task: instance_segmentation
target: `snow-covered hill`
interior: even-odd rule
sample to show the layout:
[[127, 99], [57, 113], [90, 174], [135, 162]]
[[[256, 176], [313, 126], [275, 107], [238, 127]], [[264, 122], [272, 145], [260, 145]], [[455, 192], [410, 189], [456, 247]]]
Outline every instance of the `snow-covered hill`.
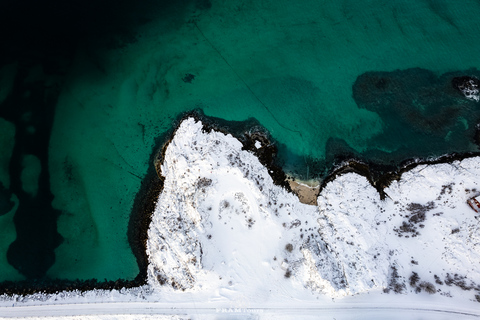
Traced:
[[450, 164], [421, 165], [406, 173], [386, 190], [387, 199], [382, 202], [376, 191], [363, 176], [351, 173], [340, 176], [325, 186], [318, 198], [318, 206], [301, 204], [296, 196], [273, 184], [268, 171], [251, 152], [242, 150], [242, 144], [232, 136], [215, 131], [205, 132], [201, 122], [189, 117], [182, 122], [165, 151], [161, 172], [165, 178], [164, 189], [159, 198], [148, 235], [147, 251], [150, 263], [148, 272], [149, 282], [158, 291], [171, 290], [208, 293], [221, 299], [260, 303], [279, 297], [301, 299], [317, 294], [330, 297], [346, 296], [365, 292], [428, 293], [480, 301], [480, 225], [474, 212], [466, 205], [466, 200], [480, 191], [480, 162], [477, 157]]

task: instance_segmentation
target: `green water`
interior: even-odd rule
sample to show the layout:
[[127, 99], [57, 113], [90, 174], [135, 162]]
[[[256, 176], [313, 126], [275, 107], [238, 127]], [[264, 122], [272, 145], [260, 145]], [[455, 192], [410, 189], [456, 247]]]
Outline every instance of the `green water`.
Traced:
[[[133, 200], [149, 164], [148, 160], [156, 137], [171, 128], [173, 121], [181, 112], [201, 108], [206, 115], [231, 120], [244, 120], [250, 117], [256, 118], [284, 148], [283, 156], [287, 166], [297, 166], [304, 158], [325, 159], [327, 142], [333, 139], [343, 141], [355, 152], [367, 151], [373, 138], [383, 135], [387, 125], [378, 113], [359, 107], [352, 97], [352, 86], [359, 75], [369, 71], [390, 71], [419, 67], [428, 69], [438, 74], [480, 66], [480, 42], [475, 39], [479, 31], [480, 2], [471, 0], [460, 2], [436, 0], [410, 1], [280, 1], [213, 1], [210, 9], [203, 10], [193, 5], [180, 13], [167, 14], [161, 19], [151, 21], [135, 31], [137, 41], [115, 50], [87, 43], [80, 47], [59, 97], [51, 139], [49, 164], [54, 207], [64, 213], [58, 218], [58, 231], [65, 240], [56, 250], [56, 261], [47, 274], [52, 278], [113, 280], [118, 278], [133, 279], [139, 271], [127, 240], [127, 228]], [[191, 82], [183, 81], [187, 73], [195, 76]], [[0, 258], [0, 269], [8, 268]], [[28, 177], [35, 177], [34, 163], [32, 173]]]

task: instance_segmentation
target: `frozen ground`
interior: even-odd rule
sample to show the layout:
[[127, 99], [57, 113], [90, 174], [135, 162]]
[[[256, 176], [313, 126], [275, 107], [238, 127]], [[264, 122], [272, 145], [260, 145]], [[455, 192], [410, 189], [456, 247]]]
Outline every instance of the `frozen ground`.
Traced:
[[318, 206], [301, 204], [295, 196], [274, 185], [266, 169], [251, 152], [241, 150], [242, 144], [230, 135], [217, 132], [204, 133], [202, 123], [190, 118], [183, 121], [166, 150], [161, 170], [165, 178], [165, 186], [157, 204], [148, 236], [147, 251], [149, 256], [148, 285], [143, 288], [110, 292], [98, 291], [79, 294], [36, 295], [27, 299], [17, 297], [3, 299], [0, 315], [12, 317], [49, 315], [58, 317], [88, 315], [93, 319], [112, 319], [149, 318], [184, 319], [279, 319], [297, 316], [304, 318], [318, 317], [342, 319], [375, 318], [443, 319], [480, 317], [480, 269], [480, 222], [465, 201], [479, 190], [480, 161], [477, 157], [450, 164], [422, 165], [404, 174], [386, 190], [388, 197], [383, 201], [364, 177], [352, 173], [339, 176], [322, 190], [318, 198]]

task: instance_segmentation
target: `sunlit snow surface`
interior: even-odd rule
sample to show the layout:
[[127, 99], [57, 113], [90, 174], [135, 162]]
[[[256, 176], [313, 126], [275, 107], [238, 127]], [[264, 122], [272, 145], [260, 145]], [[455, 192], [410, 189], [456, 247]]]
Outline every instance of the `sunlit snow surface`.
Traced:
[[[428, 283], [440, 295], [459, 297], [474, 300], [479, 288], [480, 237], [479, 222], [465, 201], [477, 193], [480, 168], [477, 158], [446, 164], [416, 167], [386, 189], [387, 199], [383, 201], [364, 177], [352, 173], [337, 177], [324, 188], [318, 198], [318, 207], [303, 204], [293, 195], [273, 184], [267, 170], [251, 152], [241, 150], [242, 144], [230, 135], [214, 131], [209, 133], [202, 130], [202, 123], [190, 118], [182, 122], [166, 150], [162, 170], [165, 180], [164, 190], [159, 198], [148, 235], [149, 283], [159, 290], [184, 290], [188, 292], [206, 292], [220, 300], [265, 303], [279, 297], [302, 299], [316, 294], [338, 297], [370, 291], [395, 290], [402, 293], [424, 292]], [[412, 286], [409, 282], [413, 271], [420, 277]], [[462, 282], [468, 290], [461, 290]]]

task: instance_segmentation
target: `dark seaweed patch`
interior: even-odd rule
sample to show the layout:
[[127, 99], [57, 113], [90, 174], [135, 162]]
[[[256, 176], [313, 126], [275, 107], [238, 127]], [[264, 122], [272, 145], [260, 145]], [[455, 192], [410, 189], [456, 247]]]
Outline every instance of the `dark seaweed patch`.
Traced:
[[183, 82], [188, 83], [193, 83], [191, 82], [195, 79], [195, 75], [188, 73], [182, 78], [182, 80]]
[[[385, 124], [382, 134], [371, 139], [368, 150], [360, 155], [364, 160], [379, 163], [397, 165], [408, 158], [426, 158], [454, 152], [467, 152], [474, 151], [471, 146], [476, 134], [476, 125], [480, 117], [480, 110], [475, 101], [469, 100], [452, 85], [452, 81], [456, 83], [455, 79], [460, 79], [464, 74], [480, 77], [480, 72], [475, 69], [448, 73], [438, 76], [431, 71], [417, 68], [398, 70], [390, 72], [368, 72], [359, 76], [352, 87], [354, 99], [359, 107], [375, 112], [380, 116]], [[380, 150], [394, 150], [388, 153]]]

